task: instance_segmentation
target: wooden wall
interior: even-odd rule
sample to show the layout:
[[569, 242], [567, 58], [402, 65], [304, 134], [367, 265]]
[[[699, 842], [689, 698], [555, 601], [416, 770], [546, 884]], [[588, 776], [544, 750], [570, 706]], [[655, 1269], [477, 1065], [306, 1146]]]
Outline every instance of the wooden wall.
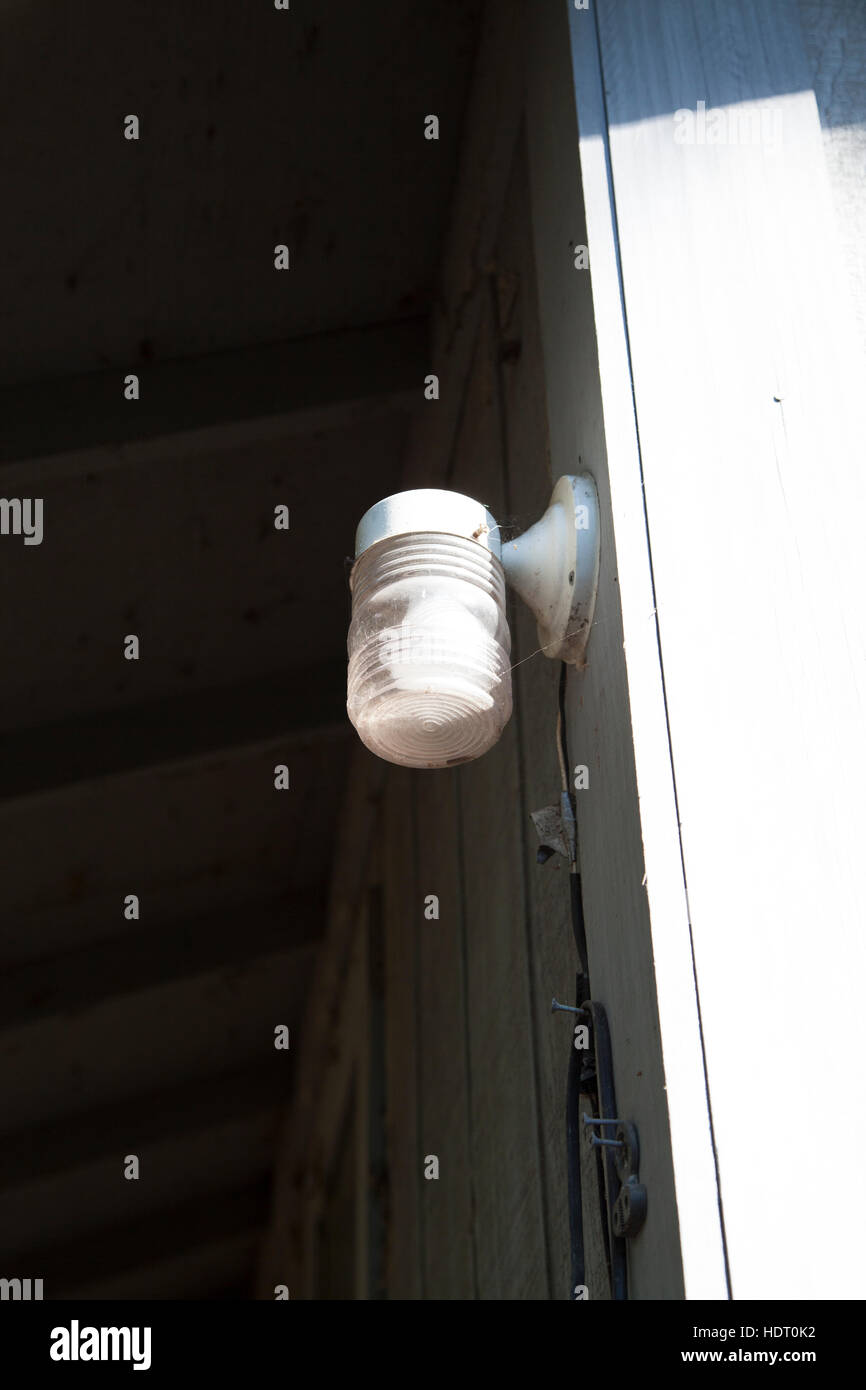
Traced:
[[[410, 1039], [396, 1049], [416, 1097], [418, 1149], [410, 1167], [418, 1189], [418, 1285], [427, 1297], [547, 1298], [563, 1273], [565, 1221], [554, 1231], [546, 1220], [548, 1147], [544, 1133], [539, 1057], [543, 1033], [555, 1032], [560, 1044], [560, 1119], [570, 1030], [562, 1017], [550, 1018], [549, 1000], [554, 991], [567, 996], [574, 967], [568, 964], [567, 871], [564, 861], [537, 867], [525, 769], [532, 766], [534, 787], [546, 780], [542, 798], [554, 801], [559, 783], [554, 742], [557, 667], [539, 654], [520, 667], [522, 707], [490, 754], [451, 773], [391, 777], [385, 799], [404, 802], [415, 833], [410, 896], [405, 893], [406, 876], [388, 843], [387, 885], [393, 873], [398, 879], [386, 896], [390, 948], [403, 970], [407, 952], [417, 984]], [[500, 258], [488, 281], [462, 414], [447, 481], [452, 488], [482, 499], [498, 518], [511, 518], [519, 508], [523, 521], [549, 492], [541, 367], [535, 342], [521, 343], [522, 322], [534, 312], [531, 251], [527, 233], [525, 176], [519, 165], [509, 194], [502, 239], [511, 241], [506, 266]], [[516, 490], [511, 487], [508, 463], [513, 430], [511, 416], [517, 394], [526, 396], [532, 464]], [[556, 979], [533, 930], [534, 879], [547, 878], [545, 931], [563, 947], [563, 971]], [[536, 638], [515, 624], [513, 661], [528, 657]], [[421, 1177], [421, 1159], [433, 1153], [440, 1159], [438, 1182]], [[428, 893], [440, 896], [440, 920], [425, 921], [422, 902]]]
[[[565, 1126], [566, 1080], [572, 1042], [570, 1015], [550, 1013], [552, 995], [572, 1003], [576, 965], [569, 908], [569, 865], [559, 855], [540, 866], [530, 811], [557, 801], [562, 786], [555, 739], [560, 665], [540, 654], [532, 615], [510, 599], [515, 712], [498, 745], [480, 760], [451, 771], [416, 772], [380, 764], [357, 748], [331, 900], [331, 925], [311, 998], [309, 1034], [319, 1037], [302, 1060], [301, 1099], [287, 1123], [285, 1173], [259, 1287], [263, 1297], [282, 1276], [300, 1296], [318, 1296], [330, 1286], [320, 1271], [322, 1258], [334, 1265], [332, 1192], [345, 1201], [344, 1137], [358, 1122], [351, 1076], [365, 1094], [375, 1070], [364, 981], [369, 891], [380, 887], [384, 934], [384, 1113], [384, 1149], [383, 1250], [372, 1235], [382, 1194], [361, 1153], [352, 1238], [359, 1296], [375, 1296], [369, 1270], [383, 1260], [383, 1296], [399, 1299], [566, 1299], [570, 1292]], [[478, 316], [458, 420], [441, 483], [483, 499], [507, 530], [521, 530], [544, 511], [552, 485], [525, 145], [521, 131], [514, 148], [499, 231], [478, 290]], [[608, 1298], [599, 1213], [587, 1195], [588, 1282], [591, 1299]], [[676, 1218], [670, 1201], [657, 1189], [653, 1224], [676, 1249]], [[641, 1037], [641, 1022], [614, 1018], [614, 1047], [626, 1056]], [[658, 1128], [666, 1124], [661, 1065], [654, 1037], [646, 1084], [657, 1078]], [[656, 1277], [655, 1296], [681, 1296], [675, 1260]], [[425, 899], [438, 897], [439, 919], [425, 918]], [[426, 1159], [439, 1160], [439, 1179], [424, 1178]], [[604, 883], [607, 868], [586, 865], [590, 880]], [[370, 1122], [370, 1105], [363, 1101], [361, 1126]]]
[[[354, 1227], [357, 1295], [403, 1299], [567, 1299], [571, 1294], [565, 1132], [566, 1081], [573, 1036], [569, 1015], [550, 1013], [551, 996], [573, 1003], [576, 963], [570, 918], [568, 864], [558, 856], [539, 866], [531, 811], [557, 801], [562, 786], [555, 737], [560, 666], [539, 652], [533, 617], [510, 599], [515, 712], [498, 745], [480, 760], [451, 771], [418, 773], [386, 766], [356, 746], [338, 843], [327, 930], [302, 1031], [298, 1098], [287, 1120], [257, 1291], [268, 1299], [276, 1282], [289, 1282], [293, 1297], [317, 1297], [321, 1241], [315, 1231], [340, 1180], [339, 1153], [353, 1094], [374, 1092], [377, 1066], [365, 1000], [370, 890], [381, 890], [384, 938], [383, 1115], [362, 1100], [362, 1125], [384, 1121], [383, 1173], [360, 1154]], [[525, 128], [527, 12], [518, 0], [487, 5], [432, 329], [431, 368], [440, 375], [440, 400], [415, 412], [404, 459], [403, 486], [447, 486], [482, 499], [509, 533], [522, 530], [544, 511], [556, 476], [585, 466], [595, 473], [606, 508], [604, 434], [591, 300], [570, 319], [583, 365], [577, 395], [590, 451], [558, 449], [551, 463], [549, 395], [540, 321], [527, 133]], [[582, 872], [591, 903], [590, 958], [603, 963], [601, 1000], [610, 1012], [618, 1088], [639, 1107], [652, 1189], [648, 1222], [629, 1255], [634, 1298], [681, 1298], [683, 1289], [648, 919], [640, 885], [644, 872], [618, 609], [616, 551], [608, 513], [601, 561], [607, 635], [595, 643], [605, 660], [591, 678], [572, 672], [568, 687], [569, 724], [584, 738], [584, 763], [603, 748], [615, 774], [592, 781], [597, 809]], [[583, 221], [572, 103], [571, 122], [556, 115], [572, 148], [567, 171], [575, 217], [556, 248], [570, 265]], [[591, 1299], [608, 1298], [599, 1213], [587, 1199], [587, 1281]], [[548, 5], [561, 24], [553, 40], [567, 54], [566, 10]], [[425, 897], [439, 897], [439, 919], [425, 919]], [[425, 1158], [438, 1157], [439, 1179], [425, 1179]], [[374, 1271], [380, 1258], [385, 1276], [378, 1296]]]
[[[534, 619], [511, 601], [515, 712], [498, 745], [482, 758], [455, 770], [430, 773], [388, 768], [381, 803], [381, 869], [384, 888], [386, 1111], [389, 1231], [386, 1255], [386, 1285], [389, 1298], [565, 1299], [569, 1288], [568, 1213], [565, 1168], [565, 1090], [572, 1035], [568, 1015], [551, 1015], [551, 996], [571, 1001], [576, 964], [569, 915], [569, 865], [559, 856], [540, 866], [530, 811], [558, 800], [560, 778], [555, 738], [559, 665], [538, 652]], [[516, 150], [495, 257], [483, 282], [478, 327], [445, 485], [482, 499], [507, 528], [523, 529], [543, 511], [551, 490], [544, 383], [537, 312], [525, 151], [522, 138]], [[434, 1154], [439, 1159], [439, 1179], [424, 1178], [425, 1160]], [[439, 898], [439, 920], [425, 919], [425, 898]], [[605, 1297], [605, 1278], [596, 1268], [591, 1296]]]

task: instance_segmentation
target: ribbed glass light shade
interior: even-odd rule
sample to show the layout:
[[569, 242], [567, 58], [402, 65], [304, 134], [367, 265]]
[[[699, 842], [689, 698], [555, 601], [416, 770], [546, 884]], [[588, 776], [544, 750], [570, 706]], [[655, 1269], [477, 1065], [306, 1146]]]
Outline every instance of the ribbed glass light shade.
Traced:
[[401, 765], [420, 768], [449, 767], [478, 757], [495, 744], [511, 714], [510, 637], [505, 611], [505, 578], [500, 560], [486, 547], [464, 537], [440, 533], [415, 532], [384, 539], [363, 552], [352, 571], [352, 619], [349, 632], [348, 715], [365, 745], [379, 757]]

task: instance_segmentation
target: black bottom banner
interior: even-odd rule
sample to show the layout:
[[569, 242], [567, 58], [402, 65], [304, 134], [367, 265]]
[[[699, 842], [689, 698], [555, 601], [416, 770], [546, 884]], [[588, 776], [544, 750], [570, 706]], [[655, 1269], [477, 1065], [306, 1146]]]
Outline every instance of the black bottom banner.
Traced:
[[202, 1377], [243, 1374], [245, 1384], [262, 1384], [279, 1371], [329, 1378], [343, 1369], [340, 1352], [354, 1373], [387, 1367], [418, 1382], [455, 1374], [455, 1357], [469, 1370], [477, 1359], [489, 1371], [519, 1369], [513, 1362], [515, 1331], [537, 1365], [533, 1375], [608, 1374], [637, 1369], [665, 1374], [676, 1366], [804, 1366], [828, 1375], [857, 1354], [862, 1320], [855, 1303], [585, 1303], [575, 1306], [509, 1305], [507, 1325], [499, 1324], [494, 1304], [473, 1312], [446, 1305], [418, 1312], [424, 1353], [408, 1355], [405, 1303], [400, 1310], [303, 1301], [191, 1303], [148, 1302], [28, 1303], [11, 1300], [0, 1303], [0, 1374], [10, 1387], [32, 1376], [97, 1378], [108, 1369], [115, 1379], [139, 1372], [142, 1384], [187, 1375]]

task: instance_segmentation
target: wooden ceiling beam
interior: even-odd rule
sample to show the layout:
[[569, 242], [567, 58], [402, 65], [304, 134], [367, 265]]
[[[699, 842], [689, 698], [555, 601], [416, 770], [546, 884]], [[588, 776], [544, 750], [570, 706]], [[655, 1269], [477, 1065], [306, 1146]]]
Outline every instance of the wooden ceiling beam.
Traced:
[[87, 1232], [86, 1236], [8, 1254], [9, 1268], [34, 1271], [26, 1277], [43, 1279], [45, 1300], [70, 1298], [71, 1290], [189, 1252], [199, 1246], [212, 1244], [262, 1229], [266, 1221], [270, 1182], [269, 1177], [236, 1189], [213, 1193], [187, 1201], [177, 1207], [148, 1214], [123, 1225], [114, 1224]]
[[[245, 349], [95, 373], [0, 389], [0, 464], [11, 467], [26, 460], [35, 461], [24, 473], [33, 473], [36, 461], [57, 459], [62, 473], [92, 472], [130, 462], [177, 457], [177, 451], [230, 445], [356, 423], [386, 411], [407, 410], [423, 403], [423, 384], [429, 361], [427, 319], [415, 318], [307, 336]], [[124, 382], [131, 372], [138, 377], [139, 399], [126, 400]]]
[[9, 1189], [115, 1157], [128, 1143], [130, 1134], [137, 1134], [143, 1150], [170, 1139], [219, 1127], [286, 1103], [292, 1086], [283, 1055], [275, 1050], [264, 1054], [256, 1065], [225, 1072], [168, 1087], [164, 1085], [6, 1134], [0, 1148], [0, 1188]]
[[210, 756], [229, 750], [303, 737], [339, 736], [350, 732], [345, 711], [345, 662], [339, 661], [278, 672], [253, 682], [216, 688], [0, 733], [0, 802], [50, 792], [64, 786]]
[[0, 1029], [12, 1028], [60, 1014], [74, 1016], [108, 998], [138, 992], [233, 965], [241, 965], [257, 957], [297, 949], [306, 965], [309, 947], [315, 944], [321, 933], [325, 910], [324, 894], [316, 889], [289, 896], [274, 903], [254, 904], [244, 912], [234, 909], [142, 931], [133, 921], [128, 930], [111, 939], [91, 942], [85, 948], [64, 952], [6, 969], [0, 976]]

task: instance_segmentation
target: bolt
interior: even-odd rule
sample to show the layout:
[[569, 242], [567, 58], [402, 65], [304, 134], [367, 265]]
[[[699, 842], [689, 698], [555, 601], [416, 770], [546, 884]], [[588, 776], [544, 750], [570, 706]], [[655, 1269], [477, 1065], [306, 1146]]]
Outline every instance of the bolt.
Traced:
[[623, 1122], [618, 1119], [606, 1119], [599, 1117], [590, 1116], [584, 1113], [583, 1118], [584, 1125], [589, 1126], [619, 1125]]
[[587, 1010], [559, 1003], [554, 996], [551, 1006], [551, 1012], [562, 1011], [569, 1011], [579, 1015], [585, 1015]]

